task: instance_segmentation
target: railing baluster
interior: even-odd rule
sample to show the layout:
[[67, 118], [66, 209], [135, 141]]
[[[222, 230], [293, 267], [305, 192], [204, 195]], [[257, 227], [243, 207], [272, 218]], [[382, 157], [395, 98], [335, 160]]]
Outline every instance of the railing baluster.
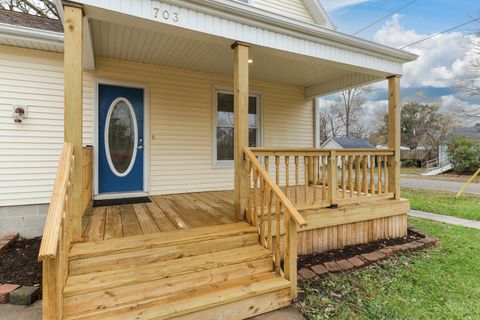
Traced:
[[285, 156], [285, 164], [286, 184], [286, 195], [290, 200], [290, 183], [289, 179], [290, 175], [290, 158], [289, 156]]
[[258, 175], [258, 171], [256, 170], [254, 170], [253, 175], [253, 180], [254, 178], [253, 184], [254, 182], [253, 195], [253, 208], [254, 206], [253, 215], [253, 219], [252, 219], [254, 227], [258, 227], [258, 191], [257, 187]]
[[362, 170], [363, 174], [362, 181], [362, 191], [364, 196], [368, 195], [367, 194], [367, 157], [365, 154], [362, 159]]
[[375, 180], [374, 176], [375, 160], [375, 155], [371, 155], [370, 158], [370, 191], [371, 195], [375, 195]]
[[328, 200], [327, 199], [327, 177], [326, 170], [328, 163], [328, 157], [324, 156], [322, 158], [322, 201]]
[[266, 196], [265, 183], [264, 178], [260, 177], [260, 192], [261, 196], [260, 219], [260, 236], [262, 245], [265, 245], [265, 233], [264, 216], [265, 212]]
[[298, 204], [299, 202], [299, 157], [297, 156], [295, 156], [295, 204]]
[[313, 202], [316, 203], [317, 201], [317, 191], [318, 193], [317, 186], [317, 163], [318, 157], [314, 156], [315, 157], [311, 157], [310, 160], [313, 161], [313, 166], [312, 164], [313, 170], [313, 179], [312, 183], [313, 191]]
[[345, 156], [341, 156], [341, 160], [342, 164], [341, 169], [342, 174], [341, 179], [342, 197], [342, 199], [345, 199], [346, 197], [346, 189], [345, 178], [346, 180], [345, 173], [345, 167], [346, 163]]
[[361, 196], [360, 195], [361, 190], [360, 189], [360, 158], [359, 156], [355, 156], [355, 188], [357, 193], [357, 197]]
[[353, 165], [352, 156], [348, 156], [348, 185], [350, 198], [353, 198]]
[[308, 180], [309, 176], [308, 172], [309, 166], [308, 161], [308, 157], [306, 156], [304, 156], [304, 201], [306, 205], [308, 202]]
[[276, 221], [275, 242], [275, 268], [276, 272], [280, 272], [280, 261], [281, 259], [280, 254], [281, 250], [280, 246], [281, 240], [280, 232], [281, 214], [281, 204], [280, 200], [276, 197]]
[[276, 184], [279, 185], [280, 183], [280, 158], [277, 154], [277, 156], [275, 156], [275, 162], [276, 178]]
[[271, 188], [267, 186], [267, 248], [271, 250], [272, 248], [272, 192]]
[[252, 213], [251, 194], [252, 190], [251, 186], [252, 180], [252, 170], [251, 163], [250, 159], [246, 159], [246, 163], [248, 175], [248, 187], [249, 185], [247, 196], [247, 203], [246, 210], [247, 208], [246, 217], [248, 223], [252, 223]]
[[384, 156], [384, 185], [385, 193], [387, 193], [389, 192], [388, 187], [388, 162], [388, 157], [386, 156]]
[[264, 160], [265, 162], [265, 169], [267, 172], [268, 174], [269, 172], [269, 156], [266, 155]]
[[378, 194], [382, 194], [382, 158], [381, 156], [377, 156], [378, 168], [378, 190]]

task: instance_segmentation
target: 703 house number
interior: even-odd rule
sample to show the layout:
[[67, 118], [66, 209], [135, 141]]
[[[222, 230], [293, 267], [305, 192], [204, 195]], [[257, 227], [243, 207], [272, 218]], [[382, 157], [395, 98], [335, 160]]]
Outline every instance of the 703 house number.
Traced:
[[175, 23], [179, 22], [179, 14], [176, 12], [172, 12], [168, 10], [162, 10], [161, 8], [155, 7], [153, 8], [154, 14], [154, 18], [157, 19], [162, 19], [166, 21], [171, 21]]

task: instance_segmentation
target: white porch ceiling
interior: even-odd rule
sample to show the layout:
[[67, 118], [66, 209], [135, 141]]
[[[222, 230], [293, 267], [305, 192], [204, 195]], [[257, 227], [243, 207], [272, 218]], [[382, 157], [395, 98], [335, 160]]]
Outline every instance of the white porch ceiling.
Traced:
[[[233, 75], [233, 52], [230, 48], [232, 40], [207, 35], [185, 30], [168, 28], [142, 29], [99, 20], [92, 20], [90, 24], [94, 47], [94, 52], [98, 56], [150, 64], [156, 64], [176, 68], [227, 75]], [[341, 64], [301, 55], [259, 46], [253, 44], [250, 51], [250, 56], [254, 61], [250, 68], [250, 79], [276, 82], [301, 86], [305, 88], [322, 85], [336, 81], [343, 81], [363, 73]], [[370, 74], [366, 77], [362, 77], [361, 81], [385, 78], [383, 74]], [[330, 85], [332, 91], [339, 90], [334, 86]]]

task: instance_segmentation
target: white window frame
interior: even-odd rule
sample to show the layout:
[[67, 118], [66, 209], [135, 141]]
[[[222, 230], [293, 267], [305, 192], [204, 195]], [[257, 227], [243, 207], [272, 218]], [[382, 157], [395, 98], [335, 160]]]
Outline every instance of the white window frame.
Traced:
[[[231, 94], [233, 95], [234, 93], [233, 89], [216, 88], [213, 90], [213, 94], [212, 117], [212, 163], [213, 167], [233, 167], [234, 163], [234, 160], [217, 160], [217, 118], [218, 110], [217, 112], [218, 102], [218, 93]], [[250, 92], [249, 97], [253, 96], [257, 98], [257, 111], [256, 115], [257, 119], [257, 147], [261, 147], [263, 144], [263, 97], [262, 93], [256, 92]]]

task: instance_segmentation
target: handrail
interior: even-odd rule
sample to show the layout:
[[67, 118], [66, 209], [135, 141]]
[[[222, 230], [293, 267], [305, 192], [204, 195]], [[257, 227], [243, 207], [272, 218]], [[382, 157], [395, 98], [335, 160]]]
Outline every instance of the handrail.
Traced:
[[56, 258], [59, 243], [63, 217], [63, 213], [65, 209], [67, 193], [73, 159], [73, 145], [70, 143], [64, 143], [64, 145], [55, 182], [50, 205], [44, 230], [38, 257], [40, 261], [44, 261], [48, 258]]
[[334, 149], [312, 148], [270, 148], [259, 147], [250, 149], [256, 156], [272, 155], [276, 155], [283, 156], [287, 155], [292, 156], [299, 156], [307, 154], [310, 155], [320, 155], [325, 156], [329, 155], [333, 152], [337, 153], [337, 155], [353, 154], [357, 154], [359, 153], [369, 155], [373, 154], [380, 155], [395, 155], [395, 149], [358, 148], [340, 149]]
[[307, 224], [305, 220], [291, 202], [286, 196], [280, 188], [273, 180], [268, 173], [263, 167], [260, 163], [256, 157], [247, 146], [244, 150], [245, 154], [248, 158], [251, 163], [262, 176], [265, 180], [265, 181], [278, 198], [283, 204], [289, 215], [295, 222], [299, 227], [303, 227]]

